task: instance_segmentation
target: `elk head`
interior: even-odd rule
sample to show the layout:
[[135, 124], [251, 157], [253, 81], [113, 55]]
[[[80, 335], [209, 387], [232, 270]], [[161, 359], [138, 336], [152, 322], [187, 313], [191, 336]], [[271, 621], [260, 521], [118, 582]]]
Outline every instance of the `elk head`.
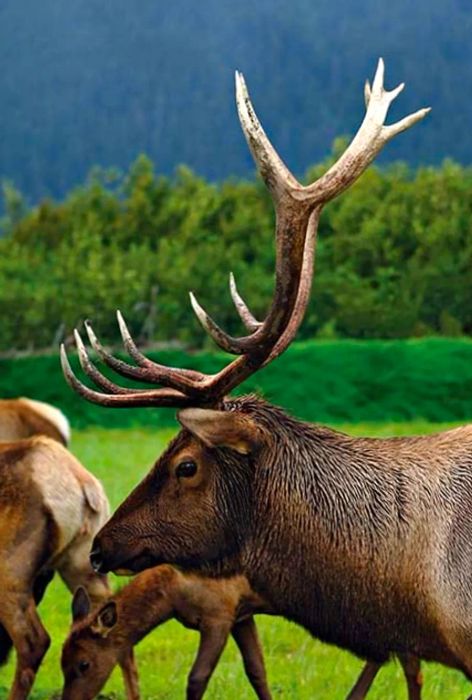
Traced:
[[311, 287], [318, 222], [323, 206], [351, 185], [367, 167], [388, 141], [423, 118], [429, 110], [424, 108], [389, 126], [384, 125], [389, 106], [405, 85], [386, 92], [383, 85], [384, 65], [380, 59], [372, 85], [365, 83], [366, 114], [357, 134], [345, 152], [323, 176], [308, 186], [301, 185], [284, 164], [269, 141], [253, 109], [242, 74], [236, 73], [236, 95], [238, 112], [242, 127], [260, 173], [273, 198], [276, 215], [276, 251], [275, 292], [265, 320], [261, 322], [255, 318], [239, 294], [234, 279], [230, 275], [230, 291], [237, 310], [249, 334], [238, 338], [226, 334], [202, 308], [191, 293], [191, 303], [199, 320], [220, 348], [237, 357], [215, 375], [206, 375], [195, 371], [165, 367], [144, 357], [136, 346], [120, 313], [118, 321], [125, 347], [135, 364], [129, 364], [108, 353], [98, 341], [89, 323], [86, 327], [91, 345], [104, 363], [125, 377], [157, 384], [159, 388], [142, 390], [120, 387], [101, 374], [91, 362], [78, 331], [75, 337], [82, 369], [102, 391], [92, 390], [80, 382], [72, 372], [63, 347], [61, 351], [63, 370], [69, 384], [84, 398], [101, 405], [113, 407], [152, 406], [172, 406], [185, 409], [178, 414], [183, 429], [141, 484], [133, 491], [96, 538], [92, 561], [96, 569], [103, 571], [124, 568], [138, 570], [165, 561], [189, 566], [237, 558], [254, 525], [253, 507], [256, 471], [264, 462], [264, 454], [273, 449], [273, 433], [264, 422], [263, 410], [253, 410], [257, 402], [225, 399], [229, 392], [252, 374], [279, 356], [290, 344], [304, 316]]

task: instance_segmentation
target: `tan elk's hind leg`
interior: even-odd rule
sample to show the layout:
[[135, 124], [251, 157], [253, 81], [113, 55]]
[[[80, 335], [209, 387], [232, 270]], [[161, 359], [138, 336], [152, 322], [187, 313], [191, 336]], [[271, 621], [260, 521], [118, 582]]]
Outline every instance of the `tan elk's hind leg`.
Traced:
[[16, 670], [12, 687], [8, 696], [8, 700], [25, 700], [28, 696], [35, 679], [36, 673], [49, 646], [50, 640], [49, 636], [42, 624], [37, 612], [36, 606], [31, 592], [23, 591], [12, 593], [3, 591], [2, 609], [0, 621], [11, 638], [17, 655]]
[[237, 644], [242, 656], [246, 674], [259, 700], [271, 700], [272, 697], [268, 686], [263, 653], [254, 619], [251, 615], [251, 617], [235, 625], [232, 630], [232, 635]]
[[364, 700], [374, 680], [383, 664], [381, 663], [367, 662], [361, 672], [354, 686], [345, 700]]
[[421, 700], [421, 693], [423, 682], [421, 671], [420, 659], [414, 655], [408, 654], [399, 654], [398, 657], [404, 671], [408, 689], [408, 700]]
[[187, 687], [187, 700], [201, 700], [214, 670], [224, 649], [231, 630], [231, 626], [220, 625], [203, 629], [202, 628], [198, 653], [188, 678]]

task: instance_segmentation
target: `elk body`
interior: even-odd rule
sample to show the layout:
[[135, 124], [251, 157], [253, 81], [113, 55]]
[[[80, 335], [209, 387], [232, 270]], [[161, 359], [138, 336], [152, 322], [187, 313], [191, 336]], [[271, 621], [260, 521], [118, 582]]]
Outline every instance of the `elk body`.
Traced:
[[105, 576], [95, 573], [90, 565], [88, 554], [93, 537], [106, 520], [109, 512], [108, 502], [100, 482], [81, 465], [65, 447], [48, 437], [40, 436], [29, 439], [0, 443], [0, 549], [2, 560], [0, 572], [0, 663], [5, 662], [12, 646], [16, 649], [17, 661], [15, 677], [9, 696], [10, 700], [21, 700], [27, 697], [33, 683], [36, 672], [49, 645], [49, 637], [38, 615], [37, 606], [56, 570], [72, 592], [80, 585], [86, 588], [94, 601], [98, 602], [110, 595]]
[[212, 579], [195, 574], [184, 574], [169, 566], [163, 565], [140, 574], [99, 609], [90, 612], [90, 600], [83, 589], [78, 589], [73, 602], [73, 626], [63, 648], [62, 663], [64, 678], [63, 700], [90, 700], [98, 694], [118, 661], [122, 658], [155, 627], [174, 618], [187, 627], [201, 632], [199, 650], [188, 679], [187, 700], [198, 700], [202, 697], [230, 634], [232, 634], [241, 652], [247, 676], [260, 700], [270, 700], [271, 696], [267, 683], [262, 651], [252, 613], [269, 611], [261, 598], [252, 591], [246, 578], [242, 576], [219, 579]]
[[[238, 339], [225, 333], [191, 296], [197, 317], [223, 350], [238, 356], [214, 376], [152, 363], [136, 347], [120, 313], [118, 319], [125, 346], [136, 364], [132, 365], [112, 356], [99, 343], [89, 323], [87, 329], [92, 346], [104, 362], [124, 376], [158, 384], [161, 388], [140, 390], [121, 387], [104, 376], [90, 360], [79, 334], [75, 336], [82, 368], [102, 391], [90, 390], [74, 376], [62, 347], [63, 370], [69, 383], [83, 398], [107, 406], [174, 406], [182, 408], [178, 416], [183, 428], [146, 478], [125, 501], [95, 539], [92, 562], [99, 572], [127, 568], [133, 571], [166, 562], [214, 576], [246, 575], [252, 588], [266, 600], [274, 612], [296, 622], [321, 639], [351, 651], [372, 663], [351, 698], [361, 697], [379, 666], [395, 653], [439, 661], [472, 675], [472, 496], [472, 426], [426, 438], [356, 439], [330, 429], [303, 423], [256, 397], [230, 399], [228, 392], [286, 350], [302, 320], [310, 293], [318, 221], [322, 207], [356, 180], [387, 141], [422, 118], [428, 110], [422, 110], [390, 126], [383, 125], [390, 104], [404, 86], [387, 93], [383, 86], [383, 64], [380, 60], [372, 86], [365, 84], [366, 115], [359, 131], [341, 158], [317, 182], [303, 187], [288, 170], [271, 145], [256, 116], [241, 76], [237, 74], [237, 102], [242, 127], [264, 180], [273, 198], [276, 212], [276, 267], [274, 296], [265, 320], [260, 323], [251, 313], [231, 279], [231, 294], [249, 334]], [[418, 679], [408, 687], [411, 699], [421, 696]]]
[[0, 441], [8, 441], [26, 438], [36, 435], [46, 435], [68, 446], [70, 439], [70, 428], [69, 423], [65, 415], [55, 407], [46, 403], [22, 397], [17, 399], [6, 399], [0, 400]]

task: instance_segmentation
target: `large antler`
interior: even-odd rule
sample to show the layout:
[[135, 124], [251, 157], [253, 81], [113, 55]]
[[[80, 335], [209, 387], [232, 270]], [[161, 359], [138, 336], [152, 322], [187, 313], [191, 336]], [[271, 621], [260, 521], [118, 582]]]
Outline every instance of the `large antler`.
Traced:
[[61, 362], [66, 379], [77, 392], [92, 402], [110, 406], [158, 406], [214, 405], [246, 378], [281, 354], [291, 342], [304, 316], [311, 287], [318, 222], [322, 207], [354, 182], [388, 141], [423, 118], [430, 109], [422, 109], [389, 126], [384, 123], [390, 104], [403, 89], [404, 83], [391, 91], [384, 90], [384, 64], [380, 58], [372, 86], [367, 81], [365, 89], [366, 114], [357, 134], [347, 149], [334, 165], [314, 183], [303, 187], [281, 160], [266, 135], [255, 113], [242, 75], [236, 72], [236, 101], [241, 125], [260, 173], [273, 198], [276, 214], [276, 255], [275, 288], [271, 305], [264, 322], [257, 321], [238, 292], [234, 279], [230, 275], [230, 291], [237, 310], [249, 334], [238, 338], [230, 336], [219, 327], [200, 305], [191, 292], [191, 303], [200, 322], [222, 349], [238, 357], [214, 375], [163, 366], [148, 359], [137, 348], [120, 313], [118, 321], [125, 348], [136, 364], [129, 364], [108, 353], [98, 341], [89, 323], [85, 325], [91, 345], [104, 363], [125, 377], [158, 385], [158, 389], [132, 389], [118, 386], [100, 373], [90, 360], [79, 333], [74, 332], [82, 370], [104, 391], [98, 392], [83, 385], [72, 372], [64, 347], [61, 347]]

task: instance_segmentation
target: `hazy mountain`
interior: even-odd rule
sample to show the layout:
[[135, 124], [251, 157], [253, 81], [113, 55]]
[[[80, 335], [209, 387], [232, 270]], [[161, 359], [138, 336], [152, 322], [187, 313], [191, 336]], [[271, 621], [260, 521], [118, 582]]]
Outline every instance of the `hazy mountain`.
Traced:
[[57, 195], [81, 181], [92, 164], [126, 166], [140, 151], [148, 152], [162, 172], [171, 172], [180, 162], [211, 178], [250, 174], [253, 166], [238, 127], [233, 98], [233, 72], [236, 67], [244, 71], [259, 115], [281, 153], [295, 171], [301, 171], [325, 155], [336, 135], [354, 132], [363, 112], [363, 80], [372, 74], [379, 54], [386, 58], [389, 87], [404, 79], [408, 85], [391, 117], [400, 116], [428, 103], [435, 109], [426, 122], [391, 144], [384, 158], [404, 158], [413, 163], [438, 162], [448, 155], [465, 163], [472, 161], [472, 5], [470, 0], [315, 0], [198, 0], [40, 0], [2, 0], [0, 4], [0, 92], [1, 104], [0, 176], [10, 178], [34, 200], [47, 193]]

